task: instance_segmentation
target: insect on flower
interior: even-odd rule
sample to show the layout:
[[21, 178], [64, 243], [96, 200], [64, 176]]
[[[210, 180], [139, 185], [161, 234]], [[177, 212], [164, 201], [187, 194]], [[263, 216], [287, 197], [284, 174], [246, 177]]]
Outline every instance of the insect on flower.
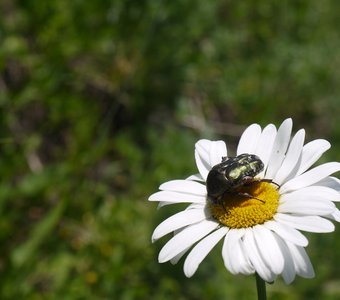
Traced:
[[241, 154], [235, 157], [222, 157], [222, 162], [213, 166], [208, 175], [206, 183], [208, 198], [210, 200], [214, 203], [219, 203], [223, 204], [222, 200], [225, 195], [233, 195], [248, 198], [253, 198], [265, 203], [264, 200], [257, 198], [248, 193], [240, 191], [239, 187], [250, 185], [255, 182], [272, 182], [272, 179], [255, 179], [255, 176], [259, 174], [264, 169], [264, 165], [258, 156], [252, 154], [248, 154]]
[[[306, 130], [300, 129], [292, 136], [292, 119], [286, 119], [278, 128], [272, 123], [263, 128], [257, 124], [250, 125], [241, 136], [237, 148], [237, 157], [229, 157], [227, 146], [223, 141], [198, 140], [195, 146], [195, 159], [199, 173], [192, 175], [185, 179], [170, 180], [161, 184], [160, 189], [149, 197], [149, 201], [157, 201], [161, 206], [180, 203], [189, 203], [187, 208], [169, 217], [157, 226], [152, 235], [153, 242], [169, 234], [174, 234], [161, 249], [158, 259], [159, 263], [171, 262], [176, 263], [186, 254], [183, 270], [187, 277], [193, 276], [202, 262], [219, 242], [223, 243], [221, 254], [225, 267], [233, 274], [251, 275], [255, 273], [266, 282], [273, 282], [280, 274], [287, 284], [291, 284], [297, 275], [306, 278], [311, 278], [315, 276], [314, 270], [305, 248], [308, 244], [308, 240], [300, 230], [320, 233], [333, 232], [335, 228], [331, 220], [340, 222], [340, 210], [334, 205], [340, 201], [340, 180], [331, 174], [340, 171], [340, 162], [329, 162], [313, 167], [323, 153], [331, 147], [330, 143], [322, 138], [304, 144]], [[247, 195], [237, 195], [245, 192], [263, 201]]]

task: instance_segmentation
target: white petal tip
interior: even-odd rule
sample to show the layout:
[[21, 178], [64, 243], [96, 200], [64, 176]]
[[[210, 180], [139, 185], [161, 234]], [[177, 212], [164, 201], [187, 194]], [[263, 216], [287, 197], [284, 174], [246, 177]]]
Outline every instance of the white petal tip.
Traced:
[[160, 263], [164, 263], [168, 261], [168, 259], [164, 258], [166, 257], [160, 256], [158, 258], [158, 262]]
[[288, 118], [286, 119], [285, 119], [283, 123], [288, 122], [286, 123], [291, 123], [292, 124], [293, 123], [292, 118]]
[[184, 273], [187, 278], [190, 278], [195, 274], [196, 270], [187, 270], [184, 266]]
[[157, 200], [156, 200], [158, 192], [153, 194], [148, 198], [148, 201], [159, 201]]

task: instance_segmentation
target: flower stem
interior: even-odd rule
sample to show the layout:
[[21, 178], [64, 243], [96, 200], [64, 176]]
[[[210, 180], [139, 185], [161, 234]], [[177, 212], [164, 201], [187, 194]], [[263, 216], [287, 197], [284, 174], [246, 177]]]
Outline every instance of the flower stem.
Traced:
[[256, 272], [256, 282], [257, 290], [258, 300], [265, 300], [267, 299], [266, 294], [266, 289], [265, 282]]

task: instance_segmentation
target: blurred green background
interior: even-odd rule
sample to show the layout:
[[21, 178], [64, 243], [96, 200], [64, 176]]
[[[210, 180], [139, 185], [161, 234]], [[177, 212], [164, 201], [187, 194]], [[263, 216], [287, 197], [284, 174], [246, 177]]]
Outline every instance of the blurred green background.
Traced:
[[[340, 2], [336, 0], [253, 1], [203, 0], [137, 0], [80, 1], [0, 0], [0, 237], [0, 299], [255, 299], [255, 278], [242, 276], [231, 276], [224, 268], [219, 245], [203, 263], [192, 279], [183, 276], [182, 261], [176, 266], [157, 263], [158, 253], [166, 238], [153, 245], [149, 239], [157, 223], [182, 207], [167, 207], [157, 211], [156, 204], [146, 201], [162, 182], [196, 173], [193, 152], [195, 141], [200, 138], [224, 139], [233, 151], [243, 129], [251, 122], [280, 124], [286, 117], [293, 117], [295, 131], [303, 126], [307, 131], [306, 140], [325, 138], [331, 141], [333, 147], [320, 161], [340, 160], [340, 55]], [[316, 278], [312, 280], [298, 278], [291, 286], [285, 286], [281, 279], [268, 287], [269, 299], [340, 299], [340, 226], [337, 231], [328, 235], [307, 234], [310, 244], [307, 249], [316, 271]]]

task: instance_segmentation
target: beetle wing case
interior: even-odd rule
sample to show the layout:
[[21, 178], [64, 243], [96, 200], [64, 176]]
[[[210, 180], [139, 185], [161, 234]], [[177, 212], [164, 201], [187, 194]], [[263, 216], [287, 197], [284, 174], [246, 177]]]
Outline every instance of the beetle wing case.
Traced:
[[225, 192], [226, 191], [226, 187], [228, 187], [229, 183], [227, 179], [225, 177], [220, 171], [213, 168], [209, 173], [206, 181], [208, 197], [211, 199], [217, 199], [222, 196]]

